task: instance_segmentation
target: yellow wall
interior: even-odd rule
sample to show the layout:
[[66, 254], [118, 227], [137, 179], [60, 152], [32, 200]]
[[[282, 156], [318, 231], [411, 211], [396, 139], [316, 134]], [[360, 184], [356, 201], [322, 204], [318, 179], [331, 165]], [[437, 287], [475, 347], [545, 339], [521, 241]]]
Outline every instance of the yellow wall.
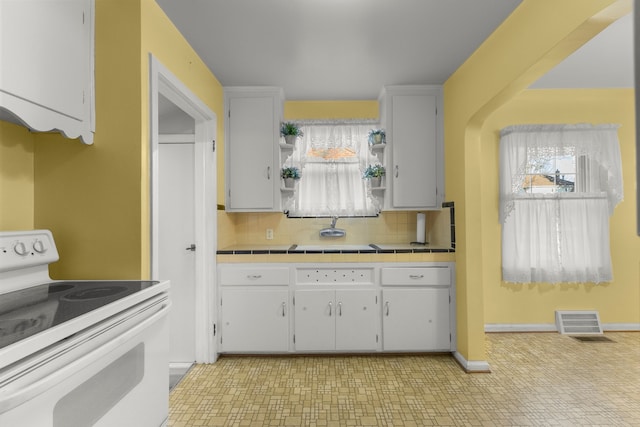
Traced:
[[96, 130], [94, 144], [89, 147], [54, 134], [38, 135], [35, 142], [35, 226], [52, 229], [60, 250], [61, 260], [50, 268], [54, 277], [92, 279], [145, 278], [149, 277], [149, 181], [148, 158], [149, 131], [148, 88], [149, 84], [148, 53], [152, 53], [205, 103], [222, 118], [222, 91], [218, 82], [153, 0], [96, 0]]
[[485, 361], [484, 325], [485, 321], [484, 298], [484, 258], [493, 259], [494, 254], [483, 253], [483, 239], [495, 239], [495, 234], [486, 235], [478, 224], [484, 220], [482, 210], [484, 195], [495, 193], [484, 183], [485, 166], [482, 161], [482, 146], [481, 129], [487, 117], [523, 90], [608, 25], [631, 10], [631, 2], [627, 0], [568, 0], [558, 1], [525, 0], [444, 84], [445, 179], [447, 199], [456, 203], [456, 258], [458, 351], [469, 361]]
[[493, 256], [485, 256], [483, 273], [485, 323], [510, 324], [554, 324], [554, 310], [598, 309], [602, 323], [640, 323], [640, 241], [635, 232], [636, 187], [635, 182], [635, 126], [634, 89], [612, 90], [531, 90], [525, 92], [498, 110], [487, 119], [482, 130], [482, 162], [484, 170], [482, 176], [484, 188], [498, 189], [499, 152], [499, 130], [507, 125], [531, 123], [617, 123], [622, 125], [618, 132], [622, 159], [624, 190], [624, 201], [617, 206], [610, 220], [611, 250], [615, 281], [607, 284], [566, 284], [556, 285], [544, 284], [518, 285], [501, 282], [501, 254], [500, 238], [501, 228], [498, 218], [498, 191], [485, 191], [482, 203], [482, 235], [496, 237], [482, 240], [482, 252]]
[[369, 119], [377, 119], [379, 116], [379, 109], [378, 102], [374, 100], [347, 100], [343, 101], [286, 101], [284, 108], [284, 116], [285, 120], [315, 119], [356, 119], [360, 118]]
[[[148, 53], [150, 52], [212, 110], [217, 116], [216, 154], [217, 158], [217, 196], [218, 204], [224, 204], [224, 94], [223, 87], [182, 36], [160, 8], [156, 4], [155, 0], [142, 0], [143, 5], [142, 22], [143, 27], [141, 57], [142, 65], [142, 73], [141, 77], [145, 83], [148, 72]], [[144, 124], [148, 123], [148, 103], [143, 103], [142, 118]], [[143, 99], [146, 99], [148, 84], [144, 83], [143, 88]]]
[[[288, 218], [282, 213], [227, 213], [219, 211], [219, 227], [218, 238], [219, 250], [230, 246], [245, 245], [254, 247], [262, 245], [325, 244], [327, 239], [320, 239], [319, 230], [328, 226], [331, 222], [329, 218]], [[416, 212], [402, 211], [383, 212], [376, 218], [341, 218], [336, 226], [347, 231], [347, 236], [331, 241], [336, 244], [405, 244], [415, 240], [416, 234]], [[451, 247], [449, 208], [438, 211], [427, 211], [427, 237], [430, 244], [437, 247]], [[266, 240], [266, 229], [273, 229], [273, 240]]]
[[25, 128], [11, 123], [0, 121], [0, 231], [33, 229], [34, 217], [34, 160], [33, 145], [34, 135]]

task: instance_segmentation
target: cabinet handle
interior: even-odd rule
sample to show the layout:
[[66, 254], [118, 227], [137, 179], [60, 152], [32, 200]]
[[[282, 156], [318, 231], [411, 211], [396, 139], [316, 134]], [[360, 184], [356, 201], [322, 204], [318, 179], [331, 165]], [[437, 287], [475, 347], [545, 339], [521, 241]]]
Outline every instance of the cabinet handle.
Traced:
[[252, 280], [256, 280], [261, 278], [262, 276], [258, 274], [254, 274], [256, 275], [247, 275], [247, 278]]
[[397, 178], [399, 175], [399, 167], [397, 164], [395, 167], [395, 177]]
[[387, 302], [389, 301], [385, 302], [385, 306], [386, 316], [389, 316], [389, 302]]
[[338, 302], [338, 315], [341, 316], [342, 316], [342, 303], [340, 302]]
[[269, 180], [271, 179], [270, 174], [271, 176], [271, 168], [269, 165], [267, 168], [267, 179]]
[[286, 306], [285, 302], [282, 302], [282, 317], [285, 317], [286, 313]]
[[332, 315], [332, 302], [329, 302], [329, 317], [333, 316]]
[[413, 274], [408, 276], [412, 279], [421, 279], [425, 276], [423, 274], [415, 275], [417, 274]]

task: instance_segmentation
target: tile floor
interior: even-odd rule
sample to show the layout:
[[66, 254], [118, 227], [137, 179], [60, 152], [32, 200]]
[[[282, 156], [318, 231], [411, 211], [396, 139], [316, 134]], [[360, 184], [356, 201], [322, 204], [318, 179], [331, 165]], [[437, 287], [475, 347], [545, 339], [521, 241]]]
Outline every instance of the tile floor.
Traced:
[[211, 426], [625, 426], [640, 426], [640, 332], [618, 332], [605, 334], [614, 342], [583, 342], [556, 333], [490, 334], [486, 335], [487, 357], [492, 369], [491, 374], [465, 374], [450, 355], [296, 356], [225, 356], [213, 365], [196, 365], [170, 394], [169, 427]]

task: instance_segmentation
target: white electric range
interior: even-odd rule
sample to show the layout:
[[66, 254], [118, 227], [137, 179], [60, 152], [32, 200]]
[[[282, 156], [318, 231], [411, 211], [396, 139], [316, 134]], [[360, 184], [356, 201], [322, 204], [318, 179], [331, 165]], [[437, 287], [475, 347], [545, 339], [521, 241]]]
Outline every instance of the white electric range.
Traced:
[[52, 235], [48, 230], [0, 232], [0, 425], [49, 427], [112, 426], [156, 427], [166, 424], [168, 415], [169, 372], [168, 357], [169, 341], [167, 316], [170, 306], [168, 281], [115, 280], [59, 281], [50, 279], [47, 265], [60, 259]]

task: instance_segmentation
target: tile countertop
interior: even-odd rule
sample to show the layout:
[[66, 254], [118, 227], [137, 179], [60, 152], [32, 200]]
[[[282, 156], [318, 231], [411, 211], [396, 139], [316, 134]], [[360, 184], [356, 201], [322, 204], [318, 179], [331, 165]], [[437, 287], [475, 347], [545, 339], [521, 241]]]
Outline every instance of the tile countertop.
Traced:
[[405, 253], [451, 253], [455, 252], [455, 248], [449, 247], [426, 245], [412, 244], [372, 244], [368, 245], [338, 244], [330, 244], [324, 245], [316, 244], [312, 245], [308, 244], [302, 245], [299, 250], [297, 245], [236, 245], [222, 248], [217, 251], [217, 255], [272, 254], [339, 254], [343, 253], [354, 254], [365, 254], [378, 253], [391, 254], [396, 253], [400, 254]]

